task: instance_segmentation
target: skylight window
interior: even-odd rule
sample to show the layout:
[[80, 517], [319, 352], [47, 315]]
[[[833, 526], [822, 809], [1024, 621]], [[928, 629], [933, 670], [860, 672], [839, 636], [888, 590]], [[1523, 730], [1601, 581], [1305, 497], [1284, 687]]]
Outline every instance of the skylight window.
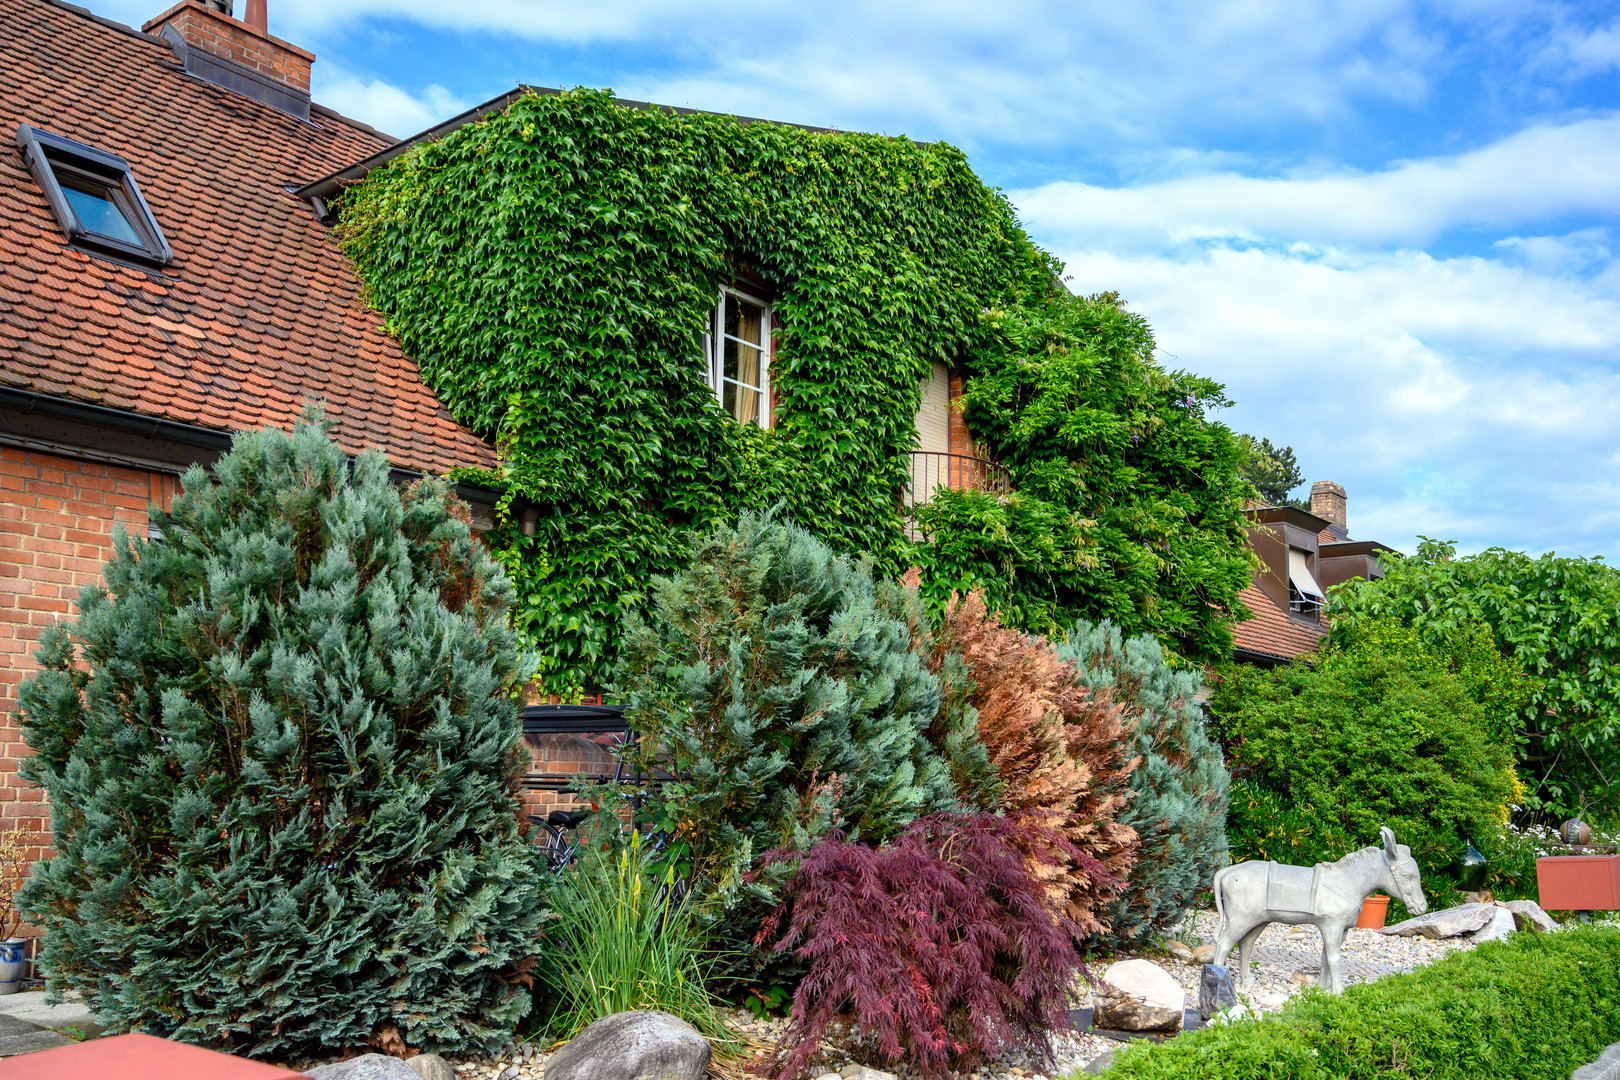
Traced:
[[144, 263], [166, 264], [174, 257], [132, 174], [129, 164], [118, 156], [23, 124], [17, 131], [17, 144], [23, 149], [30, 168], [70, 243]]

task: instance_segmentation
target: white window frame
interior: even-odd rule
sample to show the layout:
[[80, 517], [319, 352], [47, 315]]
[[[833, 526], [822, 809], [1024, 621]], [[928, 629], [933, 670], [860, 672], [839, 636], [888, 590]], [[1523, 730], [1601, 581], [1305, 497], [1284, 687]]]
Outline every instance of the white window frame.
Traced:
[[[760, 395], [761, 401], [756, 422], [761, 429], [771, 427], [771, 374], [774, 340], [772, 307], [767, 301], [746, 292], [727, 286], [719, 289], [708, 332], [704, 334], [704, 350], [707, 362], [706, 381], [715, 395], [717, 402], [724, 408], [724, 385], [727, 381], [749, 390], [756, 389], [748, 384], [724, 378], [724, 342], [727, 338], [749, 348], [761, 348], [762, 354]], [[763, 344], [744, 340], [724, 333], [726, 304], [731, 297], [760, 307]]]

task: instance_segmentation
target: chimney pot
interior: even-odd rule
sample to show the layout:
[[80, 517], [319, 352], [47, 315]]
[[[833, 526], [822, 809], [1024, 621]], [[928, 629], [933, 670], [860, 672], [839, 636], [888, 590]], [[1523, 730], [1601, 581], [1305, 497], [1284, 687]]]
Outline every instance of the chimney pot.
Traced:
[[246, 0], [243, 21], [262, 34], [268, 34], [267, 17], [267, 0]]
[[1327, 521], [1348, 536], [1347, 519], [1347, 495], [1345, 487], [1330, 481], [1318, 481], [1312, 484], [1310, 496], [1310, 506], [1312, 514]]

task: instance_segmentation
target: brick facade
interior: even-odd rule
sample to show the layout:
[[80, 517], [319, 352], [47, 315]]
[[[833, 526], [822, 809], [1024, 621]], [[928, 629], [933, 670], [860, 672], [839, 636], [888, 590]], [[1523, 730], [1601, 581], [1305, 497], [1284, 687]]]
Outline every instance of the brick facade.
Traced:
[[146, 33], [157, 33], [166, 25], [173, 26], [190, 45], [235, 63], [303, 94], [309, 94], [311, 68], [315, 58], [314, 54], [258, 30], [247, 24], [202, 7], [193, 0], [188, 0], [142, 25]]
[[134, 535], [145, 535], [150, 502], [167, 505], [177, 487], [177, 477], [0, 446], [0, 828], [22, 827], [38, 836], [34, 858], [43, 852], [50, 825], [43, 793], [17, 776], [18, 762], [26, 752], [17, 716], [19, 684], [35, 670], [33, 655], [43, 629], [71, 615], [81, 588], [100, 580], [105, 562], [111, 557], [113, 527], [121, 525]]

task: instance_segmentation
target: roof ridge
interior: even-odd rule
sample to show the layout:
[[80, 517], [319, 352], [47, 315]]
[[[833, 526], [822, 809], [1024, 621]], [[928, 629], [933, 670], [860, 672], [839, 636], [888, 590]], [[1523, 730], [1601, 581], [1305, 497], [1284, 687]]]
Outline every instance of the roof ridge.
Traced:
[[46, 4], [86, 18], [107, 27], [160, 46], [167, 50], [169, 46], [163, 39], [131, 26], [97, 14], [82, 6], [62, 0], [43, 0]]

